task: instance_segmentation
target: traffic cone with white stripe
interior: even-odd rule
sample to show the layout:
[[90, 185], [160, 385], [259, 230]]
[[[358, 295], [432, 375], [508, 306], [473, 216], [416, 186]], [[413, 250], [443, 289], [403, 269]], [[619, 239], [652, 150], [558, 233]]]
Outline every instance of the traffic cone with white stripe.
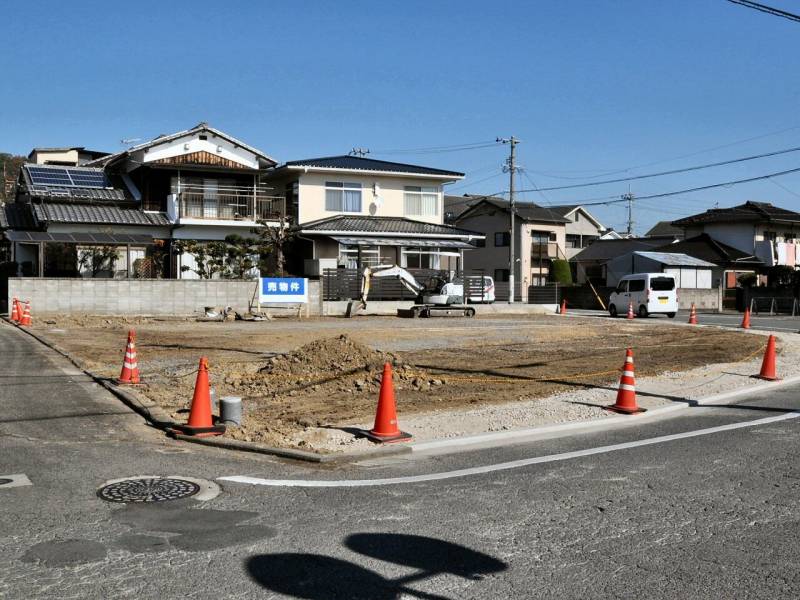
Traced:
[[629, 305], [628, 309], [627, 316], [626, 318], [630, 320], [635, 318], [635, 314], [634, 314], [632, 301], [629, 301]]
[[632, 348], [626, 349], [626, 356], [622, 374], [620, 379], [616, 401], [614, 405], [603, 407], [607, 410], [627, 414], [633, 414], [643, 412], [646, 410], [637, 406], [635, 389], [634, 366]]
[[690, 315], [689, 318], [688, 323], [692, 325], [697, 325], [698, 323], [696, 310], [694, 301], [691, 305]]
[[138, 367], [137, 356], [135, 345], [135, 330], [129, 330], [122, 370], [118, 382], [125, 384], [136, 384], [140, 383], [140, 376]]
[[19, 326], [30, 327], [32, 323], [30, 305], [30, 300], [26, 300], [23, 312], [19, 321]]
[[20, 320], [20, 316], [18, 308], [18, 299], [13, 296], [11, 305], [10, 320], [15, 323], [16, 323]]

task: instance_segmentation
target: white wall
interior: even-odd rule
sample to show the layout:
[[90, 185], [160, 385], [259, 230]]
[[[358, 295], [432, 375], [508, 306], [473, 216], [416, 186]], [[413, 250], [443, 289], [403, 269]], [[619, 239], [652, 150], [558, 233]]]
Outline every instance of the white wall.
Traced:
[[[338, 215], [370, 215], [370, 204], [376, 204], [375, 217], [405, 217], [418, 221], [440, 224], [443, 222], [443, 198], [441, 181], [416, 178], [390, 177], [371, 174], [325, 173], [310, 172], [299, 176], [299, 223], [305, 223]], [[361, 183], [362, 187], [362, 204], [360, 213], [344, 213], [325, 210], [325, 181]], [[404, 186], [436, 187], [437, 191], [437, 215], [429, 216], [405, 215], [404, 210]], [[378, 185], [377, 194], [374, 187], [376, 183]]]
[[[190, 153], [204, 151], [216, 156], [239, 163], [248, 168], [259, 169], [258, 158], [254, 153], [239, 147], [235, 147], [232, 143], [209, 132], [200, 132], [187, 135], [172, 141], [142, 150], [134, 153], [134, 159], [145, 163], [158, 160], [175, 157]], [[209, 136], [207, 140], [198, 139], [201, 134]], [[220, 151], [216, 151], [219, 146]]]

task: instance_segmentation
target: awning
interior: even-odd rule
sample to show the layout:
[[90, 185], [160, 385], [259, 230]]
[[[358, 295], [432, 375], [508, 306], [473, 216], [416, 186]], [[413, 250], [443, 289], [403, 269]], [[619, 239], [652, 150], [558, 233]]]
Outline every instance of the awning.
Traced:
[[113, 234], [91, 233], [54, 233], [8, 230], [3, 232], [6, 238], [10, 241], [26, 243], [50, 242], [83, 244], [124, 245], [130, 244], [145, 245], [153, 245], [153, 235], [133, 234]]
[[381, 237], [351, 237], [329, 236], [334, 240], [342, 244], [357, 246], [390, 246], [423, 247], [454, 248], [465, 249], [475, 248], [475, 246], [463, 241], [450, 239], [426, 238], [403, 238]]

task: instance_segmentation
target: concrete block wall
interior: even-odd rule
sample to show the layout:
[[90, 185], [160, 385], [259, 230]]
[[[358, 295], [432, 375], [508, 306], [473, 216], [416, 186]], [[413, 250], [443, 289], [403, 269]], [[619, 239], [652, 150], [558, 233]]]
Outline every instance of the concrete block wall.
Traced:
[[[104, 279], [49, 278], [9, 278], [8, 300], [15, 296], [22, 300], [31, 300], [33, 315], [66, 315], [70, 314], [139, 316], [144, 315], [169, 315], [182, 316], [198, 314], [206, 306], [230, 306], [240, 312], [246, 311], [256, 288], [256, 281], [223, 280]], [[320, 314], [320, 287], [318, 281], [309, 281], [309, 314]]]
[[721, 311], [722, 303], [722, 292], [721, 288], [702, 289], [688, 288], [679, 288], [677, 291], [679, 308], [687, 310], [691, 308], [691, 304], [694, 302], [697, 310], [712, 311]]

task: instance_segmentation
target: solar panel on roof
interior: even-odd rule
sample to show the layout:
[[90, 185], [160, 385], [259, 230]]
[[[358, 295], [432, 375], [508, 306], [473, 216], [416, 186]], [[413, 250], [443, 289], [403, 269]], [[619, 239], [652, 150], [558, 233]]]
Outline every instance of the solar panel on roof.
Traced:
[[107, 188], [111, 186], [104, 172], [100, 171], [65, 168], [53, 168], [37, 166], [27, 166], [26, 168], [34, 186], [61, 186], [91, 188]]
[[72, 185], [72, 182], [68, 174], [66, 169], [55, 169], [36, 167], [27, 167], [28, 172], [34, 185]]
[[80, 171], [73, 169], [68, 169], [67, 171], [73, 182], [76, 186], [87, 187], [97, 187], [101, 188], [110, 186], [104, 173], [99, 171]]

